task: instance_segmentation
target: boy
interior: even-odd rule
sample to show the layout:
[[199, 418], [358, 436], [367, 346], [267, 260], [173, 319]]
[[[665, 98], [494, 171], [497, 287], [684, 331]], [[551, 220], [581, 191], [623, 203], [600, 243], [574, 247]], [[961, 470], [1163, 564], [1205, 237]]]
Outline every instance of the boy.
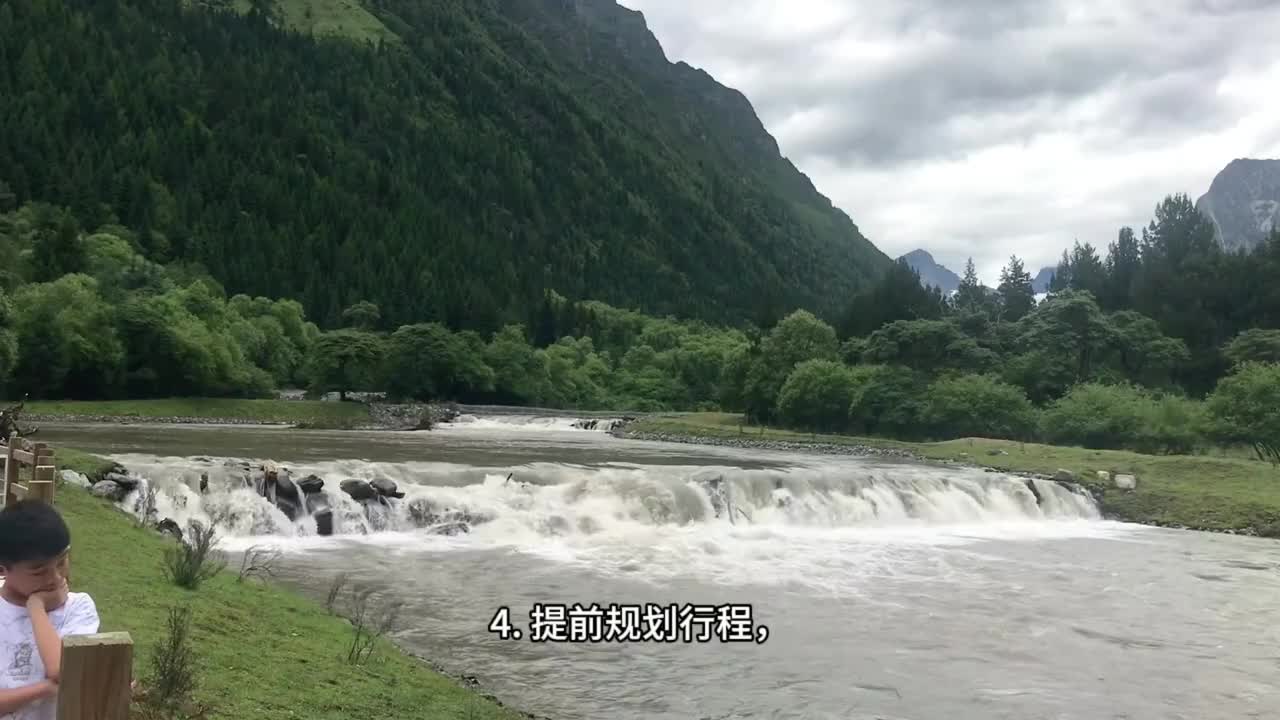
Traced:
[[59, 513], [51, 506], [40, 501], [29, 500], [11, 504], [0, 512], [0, 573], [4, 576], [0, 590], [0, 720], [54, 720], [61, 659], [61, 637], [68, 636], [98, 633], [99, 621], [95, 603], [88, 594], [69, 592], [67, 581], [69, 566], [70, 532]]

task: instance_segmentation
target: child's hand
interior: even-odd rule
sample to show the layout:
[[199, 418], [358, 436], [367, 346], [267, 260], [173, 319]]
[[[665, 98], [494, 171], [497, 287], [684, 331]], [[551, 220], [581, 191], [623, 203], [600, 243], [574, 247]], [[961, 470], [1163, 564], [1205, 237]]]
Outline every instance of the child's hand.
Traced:
[[28, 597], [27, 604], [28, 610], [38, 607], [47, 612], [51, 612], [60, 608], [65, 604], [68, 598], [69, 588], [64, 577], [58, 580], [57, 586], [52, 589], [34, 593]]

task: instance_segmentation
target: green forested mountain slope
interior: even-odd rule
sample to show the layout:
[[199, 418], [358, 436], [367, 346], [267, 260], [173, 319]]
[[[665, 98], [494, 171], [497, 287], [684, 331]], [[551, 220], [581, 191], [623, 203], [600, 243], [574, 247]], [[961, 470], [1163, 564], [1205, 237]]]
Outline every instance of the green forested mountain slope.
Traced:
[[[546, 289], [648, 311], [728, 321], [771, 318], [800, 305], [830, 317], [890, 262], [780, 154], [743, 97], [688, 66], [669, 64], [639, 18], [605, 0], [381, 0], [364, 5], [336, 0], [179, 3], [172, 0], [0, 0], [0, 204], [36, 200], [70, 205], [89, 229], [111, 221], [142, 229], [139, 248], [153, 261], [199, 261], [233, 292], [298, 299], [322, 326], [336, 322], [342, 309], [363, 298], [379, 304], [386, 326], [439, 319], [457, 327], [491, 330], [508, 321], [527, 321]], [[324, 40], [280, 28], [312, 28]]]

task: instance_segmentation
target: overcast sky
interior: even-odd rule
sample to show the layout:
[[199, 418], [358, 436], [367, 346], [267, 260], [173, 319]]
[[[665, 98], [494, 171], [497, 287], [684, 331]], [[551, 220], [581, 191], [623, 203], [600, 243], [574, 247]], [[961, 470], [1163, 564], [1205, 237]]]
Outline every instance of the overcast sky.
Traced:
[[1076, 238], [1104, 250], [1122, 225], [1144, 226], [1164, 195], [1182, 191], [1198, 199], [1221, 168], [1236, 157], [1280, 157], [1280, 0], [620, 0], [622, 5], [642, 11], [672, 61], [684, 60], [745, 93], [787, 156], [884, 251], [894, 257], [921, 246], [958, 273], [971, 255], [984, 281], [993, 284], [1009, 255], [1018, 253], [1032, 272], [1055, 261]]

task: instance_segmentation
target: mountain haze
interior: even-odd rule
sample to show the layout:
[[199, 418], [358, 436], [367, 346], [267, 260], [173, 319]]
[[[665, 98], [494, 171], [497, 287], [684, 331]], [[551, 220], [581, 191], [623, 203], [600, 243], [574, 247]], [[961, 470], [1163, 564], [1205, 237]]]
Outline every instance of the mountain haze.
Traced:
[[650, 312], [737, 323], [803, 307], [829, 317], [891, 262], [781, 154], [745, 97], [685, 63], [670, 64], [641, 15], [606, 0], [406, 0], [183, 4], [159, 0], [51, 3], [11, 0], [0, 4], [0, 58], [10, 70], [0, 77], [0, 198], [68, 204], [90, 230], [107, 222], [143, 229], [134, 240], [150, 260], [204, 266], [229, 292], [299, 299], [319, 324], [334, 326], [344, 308], [362, 299], [379, 304], [383, 325], [439, 320], [457, 328], [491, 330], [507, 322], [527, 322], [546, 290]]
[[1207, 193], [1200, 198], [1195, 206], [1212, 220], [1218, 240], [1227, 251], [1243, 250], [1250, 251], [1266, 240], [1274, 229], [1280, 226], [1280, 160], [1237, 159], [1228, 164], [1214, 179]]

